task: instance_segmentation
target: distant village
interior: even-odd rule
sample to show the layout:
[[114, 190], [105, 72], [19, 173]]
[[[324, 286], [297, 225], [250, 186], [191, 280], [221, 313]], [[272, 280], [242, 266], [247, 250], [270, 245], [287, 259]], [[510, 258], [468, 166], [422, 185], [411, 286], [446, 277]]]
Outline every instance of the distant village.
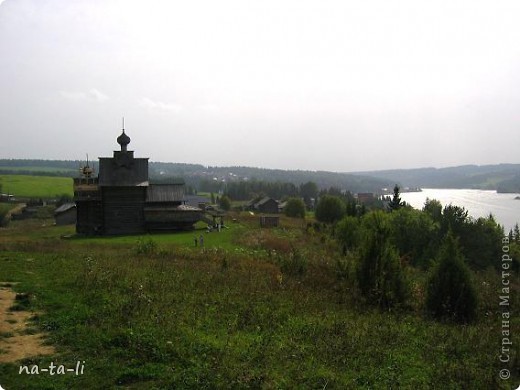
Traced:
[[[84, 235], [105, 235], [136, 234], [145, 232], [185, 230], [193, 229], [195, 223], [202, 221], [210, 227], [226, 224], [226, 210], [220, 207], [212, 197], [198, 195], [192, 191], [186, 191], [185, 181], [177, 180], [152, 182], [149, 177], [148, 158], [139, 158], [134, 156], [134, 152], [127, 149], [131, 141], [124, 128], [116, 140], [120, 147], [111, 157], [100, 157], [98, 165], [98, 173], [88, 162], [80, 168], [79, 176], [73, 179], [72, 184], [74, 191], [74, 199], [54, 200], [30, 199], [11, 212], [8, 217], [13, 220], [35, 218], [42, 215], [42, 209], [54, 205], [53, 216], [57, 225], [76, 224], [76, 233]], [[257, 215], [261, 227], [279, 226], [279, 215], [285, 212], [287, 200], [261, 195], [233, 207]], [[358, 205], [371, 205], [375, 202], [384, 203], [390, 201], [379, 193], [363, 192], [352, 195]], [[317, 194], [303, 198], [307, 210], [314, 210], [318, 198]], [[0, 194], [0, 202], [19, 202], [15, 194]], [[238, 181], [238, 175], [229, 173], [231, 181]], [[226, 181], [210, 175], [212, 181]], [[216, 197], [224, 195], [220, 191]]]

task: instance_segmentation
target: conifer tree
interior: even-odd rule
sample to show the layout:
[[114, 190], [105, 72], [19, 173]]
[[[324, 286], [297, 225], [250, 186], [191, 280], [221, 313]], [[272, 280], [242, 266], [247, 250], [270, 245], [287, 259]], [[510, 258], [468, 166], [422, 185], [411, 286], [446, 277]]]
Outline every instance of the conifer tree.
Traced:
[[462, 323], [466, 323], [475, 320], [477, 308], [477, 294], [471, 278], [470, 270], [465, 263], [457, 241], [450, 230], [442, 243], [439, 252], [438, 258], [427, 284], [426, 293], [426, 308], [436, 319], [450, 319]]
[[387, 308], [405, 302], [408, 295], [408, 290], [401, 267], [399, 255], [397, 250], [390, 242], [390, 227], [388, 219], [388, 215], [380, 211], [376, 211], [367, 215], [364, 221], [364, 237], [360, 253], [360, 263], [358, 269], [358, 284], [363, 295], [377, 306]]
[[389, 207], [390, 211], [398, 210], [399, 209], [404, 206], [404, 202], [401, 200], [400, 195], [400, 189], [398, 185], [396, 184], [394, 188], [394, 192], [393, 197], [389, 204]]

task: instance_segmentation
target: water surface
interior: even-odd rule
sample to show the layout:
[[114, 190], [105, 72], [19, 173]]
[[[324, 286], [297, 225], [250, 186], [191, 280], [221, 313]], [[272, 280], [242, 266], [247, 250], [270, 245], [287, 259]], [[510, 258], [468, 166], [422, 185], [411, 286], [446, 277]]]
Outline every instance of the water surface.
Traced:
[[435, 199], [441, 202], [443, 206], [450, 204], [463, 207], [468, 211], [469, 215], [475, 218], [486, 217], [491, 213], [499, 224], [503, 225], [506, 233], [518, 222], [520, 222], [520, 200], [515, 199], [519, 194], [510, 194], [496, 193], [496, 191], [467, 189], [424, 189], [420, 192], [401, 193], [401, 198], [415, 208], [422, 209], [427, 198]]

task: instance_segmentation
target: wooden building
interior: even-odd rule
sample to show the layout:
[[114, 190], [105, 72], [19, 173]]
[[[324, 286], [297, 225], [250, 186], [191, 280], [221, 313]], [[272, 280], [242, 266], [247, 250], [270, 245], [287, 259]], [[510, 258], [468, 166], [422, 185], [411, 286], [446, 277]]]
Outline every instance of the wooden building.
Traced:
[[260, 216], [260, 225], [263, 229], [264, 228], [278, 227], [280, 218], [278, 215], [262, 215], [264, 216]]
[[191, 228], [194, 222], [195, 215], [199, 221], [202, 214], [202, 209], [184, 204], [184, 184], [175, 183], [177, 184], [153, 184], [148, 187], [144, 211], [145, 224], [146, 230], [158, 230], [187, 229]]
[[358, 203], [363, 204], [370, 203], [374, 201], [376, 199], [373, 193], [359, 193], [356, 195], [358, 202]]
[[76, 205], [73, 203], [67, 203], [62, 205], [55, 210], [54, 214], [56, 225], [66, 225], [75, 224], [77, 221]]
[[265, 213], [275, 214], [279, 212], [279, 202], [272, 198], [268, 197], [263, 198], [251, 201], [248, 205], [249, 210], [258, 212]]
[[183, 205], [184, 184], [150, 184], [148, 176], [148, 158], [136, 158], [133, 151], [126, 150], [130, 140], [123, 129], [122, 134], [116, 140], [121, 147], [121, 151], [114, 151], [113, 157], [103, 157], [99, 159], [99, 177], [93, 177], [93, 172], [88, 166], [83, 168], [81, 177], [74, 180], [74, 198], [77, 208], [77, 217], [76, 230], [78, 234], [97, 235], [135, 234], [155, 230], [171, 230], [192, 228], [194, 223], [202, 218], [202, 209]]

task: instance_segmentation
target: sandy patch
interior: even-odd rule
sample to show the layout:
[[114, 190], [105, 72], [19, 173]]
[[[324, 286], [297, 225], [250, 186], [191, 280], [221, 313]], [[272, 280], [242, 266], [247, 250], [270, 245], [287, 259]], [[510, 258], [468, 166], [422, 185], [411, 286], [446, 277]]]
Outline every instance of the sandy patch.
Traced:
[[51, 355], [55, 353], [54, 347], [48, 345], [44, 345], [44, 334], [40, 333], [29, 334], [25, 334], [30, 327], [29, 318], [35, 314], [27, 311], [10, 311], [10, 309], [16, 302], [16, 294], [10, 287], [6, 287], [7, 283], [0, 283], [0, 363], [13, 362], [22, 359], [42, 355]]

